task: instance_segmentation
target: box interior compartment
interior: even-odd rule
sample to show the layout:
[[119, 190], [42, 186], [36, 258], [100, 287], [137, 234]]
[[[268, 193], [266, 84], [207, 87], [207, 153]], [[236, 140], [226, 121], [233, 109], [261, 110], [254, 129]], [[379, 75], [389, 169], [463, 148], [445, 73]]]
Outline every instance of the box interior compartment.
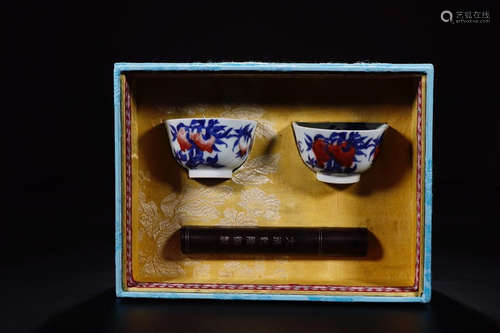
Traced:
[[[123, 130], [123, 173], [123, 281], [125, 290], [228, 292], [227, 288], [199, 287], [205, 284], [253, 285], [241, 292], [297, 292], [331, 294], [357, 293], [356, 287], [362, 287], [365, 293], [415, 296], [421, 293], [421, 273], [422, 223], [416, 223], [423, 211], [421, 203], [423, 195], [423, 143], [417, 127], [425, 131], [425, 93], [419, 97], [419, 92], [425, 92], [425, 75], [417, 73], [327, 73], [201, 72], [127, 72], [121, 75]], [[178, 231], [181, 225], [366, 227], [371, 233], [368, 256], [364, 258], [344, 258], [247, 255], [183, 255], [180, 250]], [[291, 125], [292, 121], [317, 122], [387, 122], [390, 127], [385, 133], [380, 153], [371, 169], [362, 174], [360, 182], [350, 185], [336, 185], [319, 182], [314, 174], [302, 161], [297, 150]], [[173, 158], [163, 120], [174, 118], [200, 118], [204, 117], [243, 118], [257, 120], [258, 124], [254, 145], [248, 160], [228, 180], [205, 179], [189, 179], [186, 171]], [[259, 290], [258, 285], [309, 286], [303, 289]], [[320, 286], [340, 287], [326, 289]]]

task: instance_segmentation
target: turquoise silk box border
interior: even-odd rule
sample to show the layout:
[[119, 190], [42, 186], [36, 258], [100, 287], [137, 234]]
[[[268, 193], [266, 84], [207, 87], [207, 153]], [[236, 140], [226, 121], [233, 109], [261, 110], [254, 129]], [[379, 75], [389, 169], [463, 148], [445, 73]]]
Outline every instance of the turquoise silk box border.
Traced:
[[[116, 294], [119, 297], [199, 299], [266, 300], [326, 301], [333, 302], [418, 302], [425, 303], [430, 301], [431, 295], [431, 230], [432, 208], [432, 148], [433, 108], [433, 88], [434, 68], [432, 64], [408, 64], [362, 63], [347, 64], [339, 63], [271, 63], [249, 62], [223, 62], [221, 63], [116, 63], [114, 67], [114, 135], [115, 157], [115, 263]], [[121, 134], [122, 136], [120, 74], [131, 71], [247, 71], [270, 72], [336, 72], [421, 73], [427, 76], [426, 92], [425, 133], [425, 202], [423, 272], [423, 291], [421, 296], [415, 297], [393, 296], [357, 296], [273, 294], [225, 293], [163, 292], [133, 292], [124, 290], [122, 276], [123, 272], [122, 261], [123, 250], [122, 233], [122, 157]]]

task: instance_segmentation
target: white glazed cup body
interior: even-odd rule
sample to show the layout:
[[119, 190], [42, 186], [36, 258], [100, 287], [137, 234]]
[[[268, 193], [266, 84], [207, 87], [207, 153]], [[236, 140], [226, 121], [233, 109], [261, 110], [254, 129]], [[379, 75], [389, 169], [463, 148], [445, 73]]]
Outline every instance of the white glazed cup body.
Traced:
[[384, 132], [389, 127], [386, 123], [373, 124], [374, 129], [331, 129], [302, 126], [301, 123], [293, 122], [293, 128], [296, 142], [299, 153], [305, 164], [312, 170], [317, 173], [317, 179], [324, 182], [343, 184], [353, 183], [359, 181], [359, 175], [369, 169], [379, 153]]
[[164, 124], [166, 128], [172, 153], [177, 162], [189, 171], [189, 178], [231, 178], [233, 170], [241, 166], [247, 159], [252, 148], [257, 124], [256, 121], [250, 120], [219, 118], [184, 118], [164, 120]]

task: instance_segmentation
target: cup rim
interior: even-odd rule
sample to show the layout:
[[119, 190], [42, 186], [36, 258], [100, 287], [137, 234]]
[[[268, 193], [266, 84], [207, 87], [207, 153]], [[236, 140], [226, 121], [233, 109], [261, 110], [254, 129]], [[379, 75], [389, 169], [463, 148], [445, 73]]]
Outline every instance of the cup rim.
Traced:
[[[330, 132], [344, 132], [348, 131], [365, 132], [370, 132], [388, 129], [389, 125], [385, 122], [311, 122], [293, 121], [293, 126], [309, 129]], [[347, 128], [350, 126], [354, 127], [364, 125], [366, 128], [366, 125], [373, 126], [373, 128], [363, 129], [351, 128]], [[347, 127], [345, 128], [331, 128], [319, 127], [322, 126], [327, 126], [330, 125], [337, 125], [341, 127]]]
[[166, 123], [173, 121], [180, 122], [178, 121], [185, 122], [195, 120], [199, 120], [203, 119], [207, 120], [211, 119], [215, 119], [220, 121], [231, 122], [247, 122], [255, 124], [257, 124], [257, 120], [246, 119], [234, 118], [214, 117], [194, 117], [192, 118], [176, 118], [164, 119], [163, 122], [168, 122]]

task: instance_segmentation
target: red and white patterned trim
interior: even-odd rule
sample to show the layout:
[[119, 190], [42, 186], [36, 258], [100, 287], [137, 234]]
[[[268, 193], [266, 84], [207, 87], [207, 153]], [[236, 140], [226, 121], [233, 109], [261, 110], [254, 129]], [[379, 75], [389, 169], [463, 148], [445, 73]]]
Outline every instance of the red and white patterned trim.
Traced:
[[420, 270], [421, 224], [422, 190], [422, 83], [421, 80], [418, 85], [417, 96], [417, 151], [416, 204], [417, 208], [416, 243], [416, 255], [415, 274], [414, 285], [405, 287], [368, 286], [313, 285], [291, 284], [235, 284], [181, 283], [138, 282], [133, 279], [132, 268], [132, 197], [131, 126], [131, 100], [129, 86], [125, 81], [125, 141], [126, 147], [125, 151], [126, 155], [126, 255], [127, 277], [127, 287], [152, 288], [183, 289], [192, 289], [235, 290], [272, 291], [321, 291], [354, 292], [386, 292], [390, 293], [409, 292], [413, 292], [418, 291], [420, 279]]
[[417, 207], [416, 211], [417, 217], [416, 244], [416, 254], [415, 275], [415, 279], [413, 288], [418, 291], [420, 279], [420, 268], [421, 232], [422, 198], [422, 129], [422, 81], [421, 79], [418, 86], [417, 95], [417, 157], [416, 196], [416, 203]]
[[132, 154], [131, 149], [131, 101], [130, 88], [126, 80], [125, 82], [125, 142], [126, 176], [126, 184], [125, 186], [126, 192], [126, 248], [127, 285], [129, 288], [138, 284], [134, 281], [132, 271], [132, 162], [131, 158]]
[[182, 289], [206, 289], [229, 290], [277, 291], [329, 291], [352, 292], [414, 292], [415, 290], [413, 286], [407, 287], [388, 287], [366, 286], [350, 286], [328, 285], [310, 285], [288, 284], [221, 284], [199, 283], [167, 283], [141, 282], [134, 285], [134, 287], [153, 288]]

